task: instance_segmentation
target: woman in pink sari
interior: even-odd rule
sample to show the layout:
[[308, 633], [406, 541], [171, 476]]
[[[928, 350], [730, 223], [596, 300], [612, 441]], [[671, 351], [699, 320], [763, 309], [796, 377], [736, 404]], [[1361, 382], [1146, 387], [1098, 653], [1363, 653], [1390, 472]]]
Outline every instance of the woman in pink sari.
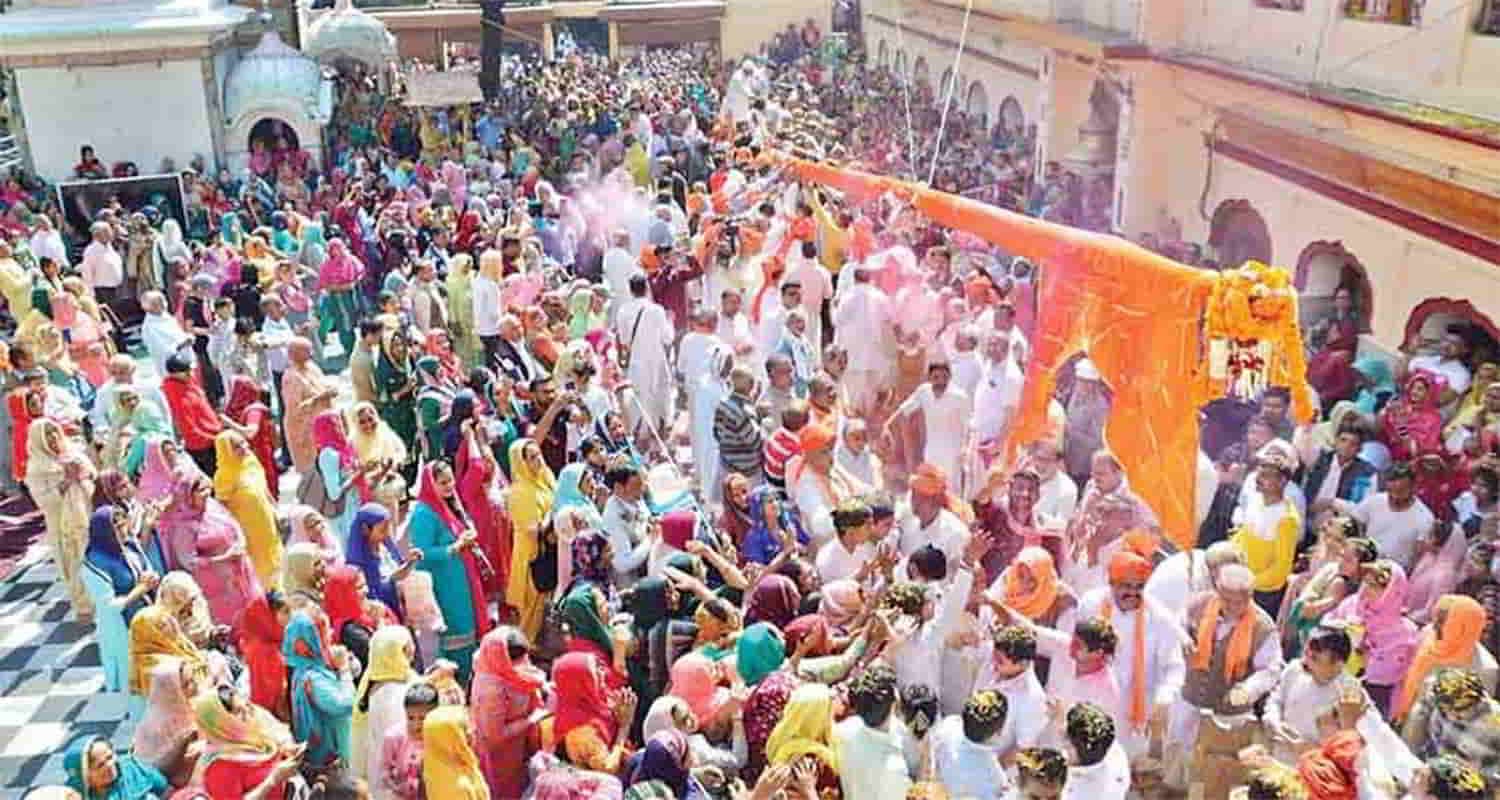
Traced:
[[92, 385], [98, 387], [108, 380], [107, 361], [110, 355], [107, 345], [108, 330], [98, 307], [86, 285], [78, 277], [70, 277], [63, 280], [64, 292], [53, 296], [54, 324], [67, 334], [68, 353]]
[[1420, 454], [1439, 450], [1442, 446], [1441, 433], [1443, 424], [1439, 409], [1439, 398], [1444, 381], [1425, 371], [1417, 371], [1408, 377], [1400, 397], [1389, 404], [1381, 415], [1381, 440], [1389, 448], [1393, 461], [1411, 461]]
[[1419, 627], [1433, 621], [1438, 599], [1453, 592], [1461, 577], [1468, 548], [1468, 539], [1461, 525], [1440, 523], [1421, 539], [1418, 546], [1420, 554], [1410, 579], [1409, 592], [1405, 606], [1409, 618]]
[[283, 417], [286, 446], [296, 470], [305, 476], [312, 472], [318, 451], [312, 430], [313, 419], [323, 412], [330, 410], [338, 391], [326, 379], [321, 369], [313, 360], [314, 348], [312, 341], [300, 337], [292, 340], [288, 347], [289, 366], [282, 378]]
[[263, 592], [248, 555], [243, 531], [228, 510], [214, 498], [212, 482], [200, 475], [178, 482], [173, 493], [173, 503], [159, 520], [159, 527], [171, 561], [175, 567], [189, 572], [207, 599], [211, 616], [216, 624], [232, 626], [241, 611]]
[[1325, 623], [1340, 622], [1353, 628], [1351, 634], [1357, 643], [1359, 655], [1364, 659], [1363, 683], [1371, 698], [1383, 713], [1387, 712], [1392, 694], [1401, 683], [1412, 660], [1419, 638], [1419, 628], [1404, 615], [1410, 586], [1405, 570], [1396, 562], [1383, 559], [1364, 566], [1360, 590], [1343, 600], [1336, 609], [1325, 617]]
[[196, 463], [184, 455], [179, 445], [174, 440], [158, 438], [147, 440], [143, 465], [141, 469], [136, 497], [141, 504], [149, 504], [164, 500], [171, 501], [173, 489], [181, 482], [190, 479], [205, 477]]
[[527, 780], [526, 764], [530, 756], [528, 741], [534, 715], [545, 708], [546, 679], [544, 674], [529, 662], [528, 644], [521, 631], [505, 625], [492, 631], [484, 637], [475, 658], [471, 700], [476, 750], [480, 755], [480, 765], [493, 798], [520, 797], [526, 788]]

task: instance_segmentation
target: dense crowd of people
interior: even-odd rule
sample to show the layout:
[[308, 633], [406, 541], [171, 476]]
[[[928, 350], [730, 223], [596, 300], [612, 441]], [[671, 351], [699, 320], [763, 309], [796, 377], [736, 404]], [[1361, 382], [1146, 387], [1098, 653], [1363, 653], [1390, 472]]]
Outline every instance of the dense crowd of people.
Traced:
[[[1087, 356], [1068, 363], [1049, 412], [1053, 429], [1012, 458], [1004, 447], [1028, 371], [1037, 268], [971, 236], [936, 226], [893, 195], [862, 201], [792, 178], [780, 156], [793, 153], [902, 177], [935, 163], [935, 186], [1055, 219], [1057, 194], [1032, 184], [1027, 137], [969, 119], [920, 88], [909, 99], [919, 148], [907, 142], [907, 86], [854, 54], [825, 58], [814, 26], [780, 35], [770, 59], [725, 67], [670, 49], [615, 64], [581, 52], [554, 63], [508, 61], [502, 101], [468, 108], [409, 110], [358, 77], [343, 80], [327, 172], [284, 136], [271, 135], [239, 178], [188, 170], [185, 220], [150, 209], [100, 209], [79, 256], [19, 181], [5, 187], [0, 290], [15, 326], [3, 349], [2, 482], [40, 507], [75, 619], [94, 624], [108, 689], [130, 696], [133, 747], [86, 735], [67, 749], [68, 788], [38, 788], [35, 797], [144, 798], [585, 798], [1084, 798], [1247, 795], [1252, 800], [1479, 800], [1500, 783], [1500, 707], [1494, 698], [1500, 585], [1500, 370], [1458, 333], [1398, 364], [1359, 357], [1352, 287], [1314, 332], [1309, 374], [1326, 411], [1306, 424], [1290, 418], [1286, 387], [1205, 409], [1196, 548], [1180, 550], [1124, 475], [1105, 438], [1111, 392]], [[114, 312], [138, 295], [144, 317], [134, 355]], [[107, 174], [89, 149], [79, 174]]]

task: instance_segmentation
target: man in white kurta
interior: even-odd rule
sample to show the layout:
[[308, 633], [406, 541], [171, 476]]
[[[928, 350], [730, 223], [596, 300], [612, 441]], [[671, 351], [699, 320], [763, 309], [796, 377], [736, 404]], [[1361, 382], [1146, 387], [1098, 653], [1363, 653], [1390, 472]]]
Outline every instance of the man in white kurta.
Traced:
[[[1150, 601], [1143, 594], [1152, 566], [1143, 558], [1127, 551], [1116, 554], [1109, 565], [1110, 585], [1091, 592], [1080, 602], [1079, 619], [1097, 616], [1106, 618], [1114, 628], [1118, 639], [1118, 646], [1112, 666], [1127, 712], [1126, 725], [1116, 734], [1132, 759], [1142, 757], [1149, 749], [1149, 727], [1130, 718], [1129, 712], [1139, 690], [1148, 720], [1158, 718], [1165, 719], [1167, 711], [1179, 697], [1185, 676], [1183, 649], [1186, 637], [1174, 614]], [[1144, 648], [1145, 675], [1137, 675], [1134, 664], [1137, 646]]]
[[860, 415], [874, 407], [879, 389], [885, 383], [890, 367], [889, 331], [891, 322], [889, 300], [881, 290], [870, 282], [870, 272], [864, 267], [849, 265], [844, 270], [853, 272], [855, 282], [836, 302], [833, 313], [835, 341], [848, 355], [848, 366], [845, 374], [844, 387], [851, 401], [851, 414]]
[[149, 357], [156, 367], [158, 374], [166, 374], [165, 364], [168, 358], [191, 344], [192, 338], [182, 327], [176, 317], [168, 313], [165, 297], [159, 292], [151, 291], [142, 296], [142, 305], [145, 315], [139, 332]]
[[617, 315], [619, 307], [629, 301], [629, 279], [637, 270], [636, 259], [629, 250], [630, 238], [629, 233], [623, 230], [617, 230], [611, 236], [610, 246], [604, 254], [602, 268], [604, 282], [610, 293], [610, 312], [612, 321]]
[[849, 683], [849, 702], [855, 713], [834, 725], [833, 744], [841, 766], [839, 775], [844, 797], [874, 800], [905, 800], [911, 782], [903, 752], [902, 739], [893, 723], [892, 713], [899, 688], [893, 671], [884, 664], [869, 666]]
[[647, 296], [648, 283], [644, 275], [638, 273], [629, 279], [631, 299], [621, 306], [614, 322], [616, 341], [629, 348], [629, 363], [627, 375], [639, 402], [639, 408], [627, 408], [628, 415], [637, 423], [644, 421], [653, 426], [665, 440], [668, 414], [672, 407], [673, 373], [669, 353], [676, 334], [666, 310]]
[[921, 547], [931, 545], [944, 553], [951, 571], [970, 539], [970, 531], [954, 512], [947, 507], [951, 487], [945, 474], [933, 464], [923, 464], [911, 475], [908, 502], [899, 508], [897, 515], [898, 535], [897, 544], [902, 556], [908, 558]]
[[937, 362], [928, 366], [928, 381], [917, 388], [892, 415], [892, 419], [920, 412], [924, 423], [925, 437], [922, 460], [942, 468], [952, 484], [962, 493], [963, 459], [973, 417], [973, 404], [970, 396], [951, 383], [952, 373], [948, 363]]

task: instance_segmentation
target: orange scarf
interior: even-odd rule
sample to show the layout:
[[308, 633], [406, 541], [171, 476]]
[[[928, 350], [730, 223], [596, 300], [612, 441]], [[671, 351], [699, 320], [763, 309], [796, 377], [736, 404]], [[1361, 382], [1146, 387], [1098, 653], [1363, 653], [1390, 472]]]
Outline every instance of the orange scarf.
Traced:
[[[1224, 677], [1231, 682], [1246, 674], [1250, 663], [1255, 619], [1253, 609], [1248, 607], [1234, 626], [1229, 639], [1224, 666]], [[1216, 629], [1222, 610], [1222, 600], [1215, 595], [1208, 603], [1202, 613], [1196, 629], [1195, 650], [1191, 666], [1194, 670], [1207, 671], [1212, 660]]]
[[1487, 616], [1482, 606], [1474, 599], [1460, 595], [1445, 595], [1436, 603], [1435, 614], [1445, 615], [1440, 631], [1430, 624], [1424, 632], [1420, 644], [1397, 697], [1393, 716], [1397, 719], [1403, 718], [1409, 710], [1427, 677], [1435, 670], [1442, 667], [1464, 667], [1470, 664], [1487, 622]]
[[[1049, 611], [1054, 605], [1058, 594], [1057, 577], [1050, 553], [1039, 547], [1026, 547], [1018, 555], [1014, 564], [1005, 571], [1005, 602], [1008, 607], [1034, 621]], [[1018, 568], [1023, 566], [1029, 571], [1034, 585], [1028, 593], [1022, 586]]]
[[[1142, 605], [1137, 611], [1133, 644], [1131, 694], [1129, 714], [1132, 727], [1139, 731], [1144, 729], [1148, 721], [1146, 694], [1147, 673], [1146, 640], [1148, 616], [1144, 597]], [[1112, 621], [1115, 605], [1112, 597], [1106, 597], [1102, 605], [1101, 614], [1106, 621]]]

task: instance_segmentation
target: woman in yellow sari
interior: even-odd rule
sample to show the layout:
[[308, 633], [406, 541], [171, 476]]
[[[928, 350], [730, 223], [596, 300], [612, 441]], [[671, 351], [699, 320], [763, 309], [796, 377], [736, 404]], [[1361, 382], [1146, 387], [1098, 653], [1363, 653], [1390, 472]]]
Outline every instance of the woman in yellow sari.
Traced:
[[142, 710], [150, 689], [152, 672], [159, 666], [173, 659], [182, 661], [202, 680], [209, 678], [209, 663], [206, 655], [186, 635], [171, 608], [158, 602], [135, 614], [129, 628], [129, 652], [128, 683], [132, 710]]
[[276, 259], [265, 239], [260, 236], [250, 236], [245, 241], [243, 249], [243, 263], [255, 266], [258, 286], [262, 291], [267, 290], [275, 277], [276, 267]]
[[472, 280], [475, 267], [473, 257], [466, 253], [461, 253], [452, 258], [446, 284], [448, 294], [449, 328], [454, 350], [466, 368], [471, 368], [479, 364], [480, 344], [475, 328], [475, 321], [472, 303]]
[[[407, 463], [408, 451], [404, 442], [380, 416], [374, 404], [367, 401], [358, 403], [350, 410], [346, 424], [350, 439], [360, 463], [368, 464], [384, 461], [400, 466]], [[409, 485], [398, 468], [387, 472], [385, 478], [372, 488], [373, 500], [399, 514]]]
[[409, 685], [419, 679], [411, 664], [415, 654], [415, 643], [408, 628], [397, 624], [377, 629], [370, 641], [369, 664], [362, 676], [357, 690], [352, 726], [352, 765], [356, 776], [367, 777], [371, 785], [378, 785], [380, 756], [385, 736], [391, 727], [405, 718], [404, 698]]
[[518, 625], [530, 640], [536, 641], [540, 634], [546, 600], [537, 590], [531, 576], [530, 564], [539, 552], [541, 531], [553, 503], [557, 480], [543, 459], [539, 445], [533, 439], [519, 439], [511, 444], [509, 454], [512, 476], [507, 505], [512, 525], [512, 550], [506, 600], [518, 610]]
[[427, 797], [457, 800], [490, 800], [490, 791], [479, 768], [479, 763], [470, 741], [470, 729], [467, 709], [461, 706], [440, 706], [427, 714], [423, 724], [423, 783]]
[[275, 507], [264, 470], [249, 443], [240, 433], [225, 430], [215, 438], [217, 466], [214, 476], [214, 494], [239, 524], [245, 536], [247, 552], [263, 588], [278, 587], [282, 558], [282, 545], [275, 517]]

